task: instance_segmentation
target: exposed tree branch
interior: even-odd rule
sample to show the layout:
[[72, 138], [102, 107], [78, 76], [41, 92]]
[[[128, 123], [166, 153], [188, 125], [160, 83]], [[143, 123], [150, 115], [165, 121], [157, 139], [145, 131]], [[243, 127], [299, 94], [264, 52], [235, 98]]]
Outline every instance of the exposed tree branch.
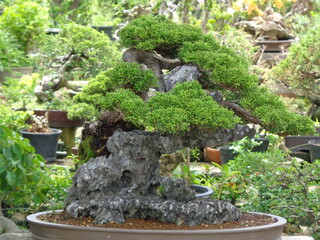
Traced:
[[173, 59], [165, 58], [161, 56], [154, 53], [151, 55], [156, 59], [160, 60], [162, 62], [176, 64], [180, 64], [182, 63], [180, 59]]
[[230, 101], [223, 101], [221, 104], [225, 107], [229, 109], [234, 111], [237, 115], [242, 117], [245, 120], [251, 122], [255, 124], [260, 124], [258, 125], [264, 126], [264, 125], [261, 120], [256, 117], [246, 110], [244, 109], [234, 102]]

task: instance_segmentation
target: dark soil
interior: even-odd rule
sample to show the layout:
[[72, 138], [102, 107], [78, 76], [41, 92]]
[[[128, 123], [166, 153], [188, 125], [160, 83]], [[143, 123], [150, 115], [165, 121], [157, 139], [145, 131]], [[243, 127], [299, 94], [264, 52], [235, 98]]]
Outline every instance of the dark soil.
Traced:
[[79, 226], [95, 227], [114, 228], [136, 229], [163, 230], [193, 230], [216, 229], [239, 228], [258, 226], [272, 224], [277, 220], [267, 215], [260, 214], [244, 213], [242, 217], [239, 221], [232, 221], [221, 224], [205, 224], [194, 226], [181, 225], [179, 226], [174, 224], [164, 223], [157, 221], [153, 220], [131, 219], [126, 219], [126, 222], [122, 224], [113, 223], [109, 223], [102, 225], [98, 225], [93, 223], [94, 219], [89, 217], [76, 219], [70, 218], [68, 220], [63, 212], [61, 213], [55, 213], [48, 215], [43, 215], [38, 218], [43, 221], [55, 223], [72, 225]]

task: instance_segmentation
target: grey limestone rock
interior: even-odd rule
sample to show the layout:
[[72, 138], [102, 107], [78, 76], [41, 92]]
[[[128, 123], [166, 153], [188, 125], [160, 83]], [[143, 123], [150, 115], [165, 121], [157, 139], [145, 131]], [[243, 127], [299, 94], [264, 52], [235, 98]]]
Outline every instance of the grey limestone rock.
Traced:
[[217, 223], [239, 219], [241, 211], [229, 203], [210, 199], [196, 199], [194, 193], [183, 179], [168, 178], [160, 175], [160, 155], [167, 153], [172, 153], [186, 147], [200, 147], [221, 145], [248, 136], [253, 137], [254, 130], [246, 126], [238, 125], [232, 130], [222, 129], [215, 132], [194, 129], [187, 134], [182, 136], [135, 130], [126, 132], [119, 129], [107, 140], [107, 147], [110, 153], [109, 157], [96, 157], [78, 168], [73, 180], [73, 184], [68, 191], [67, 204], [65, 210], [70, 217], [91, 216], [95, 218], [96, 223], [100, 224], [112, 221], [122, 223], [126, 217], [134, 217], [146, 219], [157, 219], [161, 221], [170, 222], [179, 224], [184, 223], [190, 225], [205, 223]]
[[163, 84], [164, 91], [170, 91], [176, 84], [190, 81], [197, 80], [200, 78], [201, 74], [197, 68], [196, 66], [188, 65], [181, 65], [183, 66], [178, 66], [176, 67], [169, 73], [163, 76], [162, 80]]

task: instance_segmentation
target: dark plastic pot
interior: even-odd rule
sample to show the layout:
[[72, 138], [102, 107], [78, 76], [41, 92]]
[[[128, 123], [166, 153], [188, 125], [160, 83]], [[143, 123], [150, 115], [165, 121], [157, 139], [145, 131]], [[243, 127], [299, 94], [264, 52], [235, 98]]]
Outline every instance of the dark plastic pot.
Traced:
[[261, 144], [253, 147], [252, 152], [263, 152], [267, 151], [269, 146], [269, 141], [270, 143], [269, 139], [265, 138], [254, 138], [255, 141], [261, 142]]
[[58, 142], [58, 137], [59, 135], [62, 131], [58, 129], [51, 128], [52, 132], [53, 133], [37, 133], [29, 132], [25, 129], [20, 130], [22, 137], [29, 139], [30, 143], [35, 149], [36, 153], [41, 155], [47, 162], [50, 162], [55, 161]]
[[94, 29], [100, 32], [107, 34], [110, 39], [111, 40], [115, 40], [114, 35], [113, 37], [113, 32], [115, 28], [114, 26], [90, 26]]
[[310, 161], [312, 162], [316, 160], [316, 159], [320, 159], [320, 140], [311, 140], [307, 143], [311, 144], [309, 145], [310, 153]]
[[228, 147], [220, 147], [220, 153], [221, 161], [221, 165], [228, 163], [230, 160], [234, 160], [234, 159], [238, 154], [239, 153], [235, 153], [233, 149], [231, 149]]
[[309, 151], [309, 146], [311, 145], [307, 143], [311, 140], [320, 140], [320, 137], [318, 136], [286, 136], [285, 139], [285, 145], [288, 149], [292, 150], [301, 151]]
[[30, 229], [32, 236], [35, 240], [74, 240], [85, 239], [104, 240], [108, 239], [119, 240], [192, 240], [196, 239], [199, 240], [248, 240], [252, 239], [267, 240], [280, 240], [282, 234], [283, 228], [286, 223], [285, 219], [277, 216], [266, 214], [273, 217], [277, 220], [276, 222], [268, 225], [254, 227], [231, 229], [194, 230], [146, 230], [124, 229], [105, 228], [97, 227], [91, 227], [75, 226], [63, 224], [58, 224], [41, 221], [36, 217], [50, 213], [48, 212], [41, 212], [35, 214], [29, 215], [27, 219], [30, 225]]

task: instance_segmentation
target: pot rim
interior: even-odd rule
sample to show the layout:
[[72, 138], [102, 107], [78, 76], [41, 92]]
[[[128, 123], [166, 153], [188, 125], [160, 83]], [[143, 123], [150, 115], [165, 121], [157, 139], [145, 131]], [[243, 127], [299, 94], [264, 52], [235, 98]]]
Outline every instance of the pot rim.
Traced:
[[26, 131], [29, 129], [24, 128], [26, 129], [20, 129], [19, 132], [21, 133], [33, 135], [57, 135], [62, 133], [62, 130], [60, 129], [55, 128], [51, 128], [49, 129], [53, 131], [54, 132], [46, 133], [42, 133], [32, 132]]
[[48, 211], [35, 213], [27, 216], [28, 222], [37, 225], [45, 225], [46, 227], [53, 228], [58, 227], [64, 229], [71, 229], [79, 231], [88, 231], [88, 229], [95, 231], [101, 232], [106, 231], [104, 232], [125, 233], [139, 233], [164, 234], [162, 235], [169, 234], [183, 234], [185, 235], [194, 233], [199, 234], [206, 234], [210, 233], [212, 234], [231, 233], [252, 232], [259, 231], [263, 231], [267, 229], [273, 229], [283, 227], [287, 223], [286, 219], [279, 216], [274, 215], [265, 213], [253, 212], [249, 212], [255, 214], [261, 214], [273, 217], [273, 218], [277, 219], [277, 222], [271, 224], [259, 226], [242, 228], [217, 229], [197, 230], [152, 230], [130, 229], [112, 228], [94, 227], [76, 226], [72, 225], [62, 224], [47, 222], [40, 220], [36, 217], [43, 215], [54, 212], [61, 212], [64, 210], [57, 210], [53, 211]]

